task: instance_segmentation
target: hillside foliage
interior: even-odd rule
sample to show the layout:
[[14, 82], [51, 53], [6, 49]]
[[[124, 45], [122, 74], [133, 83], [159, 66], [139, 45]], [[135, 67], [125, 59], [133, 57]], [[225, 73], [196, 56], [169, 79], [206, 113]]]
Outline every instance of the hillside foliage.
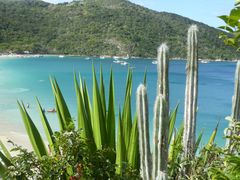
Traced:
[[66, 54], [99, 56], [100, 55], [126, 55], [142, 57], [155, 57], [158, 45], [163, 42], [167, 42], [171, 49], [171, 57], [186, 57], [186, 36], [185, 32], [191, 24], [196, 24], [202, 33], [199, 38], [201, 46], [199, 50], [200, 58], [217, 59], [234, 59], [239, 58], [239, 54], [232, 48], [225, 45], [219, 38], [221, 31], [203, 24], [178, 15], [164, 12], [157, 12], [134, 4], [125, 0], [87, 0], [75, 1], [71, 3], [65, 3], [54, 5], [38, 0], [0, 0], [0, 53], [9, 52], [21, 53], [24, 51], [29, 51], [33, 53]]

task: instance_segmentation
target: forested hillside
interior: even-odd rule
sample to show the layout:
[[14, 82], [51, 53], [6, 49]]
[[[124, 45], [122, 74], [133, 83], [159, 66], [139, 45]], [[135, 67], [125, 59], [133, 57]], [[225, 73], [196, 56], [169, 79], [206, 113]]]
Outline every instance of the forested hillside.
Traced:
[[156, 50], [160, 43], [167, 42], [171, 49], [171, 57], [186, 57], [186, 35], [188, 27], [192, 24], [196, 24], [199, 26], [200, 58], [219, 59], [230, 59], [239, 58], [240, 54], [233, 49], [224, 45], [222, 41], [218, 38], [221, 31], [203, 24], [178, 15], [164, 12], [157, 12], [134, 4], [126, 0], [84, 0], [54, 5], [38, 0], [0, 0], [0, 52], [8, 52], [10, 51], [20, 53], [26, 50], [37, 53], [61, 54], [59, 53], [81, 55], [127, 55], [145, 57], [156, 57]]

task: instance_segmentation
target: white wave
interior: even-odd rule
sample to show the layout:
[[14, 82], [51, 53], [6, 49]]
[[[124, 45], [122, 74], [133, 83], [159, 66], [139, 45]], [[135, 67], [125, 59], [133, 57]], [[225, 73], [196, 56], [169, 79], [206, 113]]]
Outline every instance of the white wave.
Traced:
[[15, 94], [22, 93], [30, 91], [30, 89], [24, 88], [15, 88], [11, 89], [4, 89], [0, 90], [4, 93], [6, 93]]

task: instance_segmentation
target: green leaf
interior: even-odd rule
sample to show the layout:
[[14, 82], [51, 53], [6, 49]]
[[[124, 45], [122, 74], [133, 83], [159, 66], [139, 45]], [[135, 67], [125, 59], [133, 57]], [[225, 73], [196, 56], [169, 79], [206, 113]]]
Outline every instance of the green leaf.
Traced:
[[126, 85], [126, 90], [124, 103], [123, 107], [122, 118], [123, 136], [126, 149], [128, 150], [129, 141], [131, 132], [132, 124], [131, 106], [131, 102], [132, 84], [132, 73], [129, 69]]
[[236, 6], [240, 5], [240, 0], [235, 0], [235, 6]]
[[6, 147], [0, 139], [0, 146], [5, 155], [8, 159], [11, 159], [11, 155], [9, 151], [8, 151]]
[[110, 148], [115, 149], [115, 128], [115, 101], [114, 84], [114, 80], [112, 70], [111, 71], [110, 75], [109, 90], [108, 106], [107, 121], [107, 127], [106, 125], [107, 130], [108, 142], [109, 140], [108, 144]]
[[171, 112], [169, 120], [169, 131], [168, 140], [168, 144], [170, 144], [172, 137], [172, 136], [174, 129], [177, 115], [179, 104], [177, 104], [177, 105], [173, 111]]
[[54, 148], [54, 143], [53, 132], [48, 121], [42, 108], [38, 99], [36, 98], [37, 103], [40, 116], [42, 124], [44, 128], [45, 134], [47, 138], [49, 145], [49, 149], [50, 147], [51, 153], [55, 154], [54, 153], [55, 151]]
[[0, 162], [3, 162], [7, 167], [12, 165], [11, 160], [10, 162], [10, 158], [9, 160], [0, 150], [0, 159], [1, 161]]
[[93, 97], [92, 95], [93, 101], [93, 112], [92, 110], [93, 116], [92, 114], [93, 122], [93, 130], [94, 138], [97, 148], [98, 149], [102, 149], [106, 144], [106, 138], [107, 140], [106, 131], [106, 125], [104, 117], [102, 110], [102, 104], [99, 90], [94, 67], [93, 68]]
[[225, 15], [221, 15], [223, 16], [219, 16], [217, 17], [221, 19], [227, 24], [228, 24], [229, 18], [229, 16]]
[[[225, 30], [231, 33], [233, 32], [233, 29], [227, 26], [219, 26], [218, 28]], [[226, 36], [226, 35], [225, 34], [225, 36]]]
[[83, 96], [84, 105], [86, 112], [87, 119], [90, 119], [91, 121], [91, 125], [93, 125], [93, 118], [90, 116], [92, 115], [91, 112], [92, 112], [90, 99], [88, 91], [85, 80], [84, 79], [84, 83], [82, 85], [82, 81], [80, 77], [80, 87], [81, 93]]
[[124, 141], [123, 134], [121, 114], [120, 110], [119, 109], [118, 125], [118, 132], [116, 154], [116, 163], [117, 167], [116, 168], [116, 173], [121, 175], [122, 171], [123, 162], [126, 161], [126, 149]]
[[138, 167], [139, 165], [139, 150], [138, 133], [138, 123], [137, 125], [138, 121], [137, 116], [136, 114], [135, 116], [132, 129], [131, 132], [130, 140], [128, 150], [128, 163], [132, 168], [136, 169], [140, 168]]
[[232, 20], [234, 20], [238, 22], [238, 21], [240, 18], [240, 8], [235, 8], [231, 10], [229, 18]]
[[18, 101], [18, 104], [22, 117], [25, 127], [26, 130], [33, 148], [34, 150], [34, 151], [39, 158], [45, 155], [47, 155], [47, 151], [45, 147], [45, 145], [40, 134], [37, 129], [29, 115], [26, 110], [22, 102], [22, 106]]
[[6, 174], [7, 170], [5, 166], [0, 162], [0, 180], [2, 177], [2, 180], [5, 180], [6, 178]]
[[147, 83], [147, 68], [146, 68], [144, 74], [144, 76], [143, 83], [145, 87]]
[[100, 71], [100, 96], [101, 98], [102, 110], [104, 118], [105, 120], [106, 114], [106, 104], [105, 93], [104, 80], [102, 70], [102, 66], [101, 64]]
[[182, 148], [182, 140], [184, 129], [184, 125], [183, 122], [179, 129], [176, 135], [172, 141], [169, 148], [169, 160], [172, 161], [176, 160], [179, 155], [181, 154]]
[[218, 131], [219, 121], [218, 122], [215, 128], [210, 137], [208, 142], [205, 147], [208, 149], [213, 145], [217, 132]]
[[203, 131], [201, 131], [201, 133], [199, 135], [195, 144], [195, 149], [194, 153], [196, 153], [199, 147], [200, 143], [202, 139], [203, 133]]
[[51, 79], [51, 83], [55, 98], [56, 106], [58, 108], [58, 112], [57, 110], [58, 115], [62, 120], [64, 126], [61, 128], [65, 128], [62, 130], [67, 130], [69, 128], [73, 129], [74, 123], [71, 116], [68, 108], [63, 96], [56, 80], [57, 79], [53, 79], [55, 78]]
[[[82, 81], [80, 82], [81, 86], [81, 90], [78, 84], [76, 74], [74, 74], [74, 79], [75, 89], [77, 98], [77, 102], [78, 120], [78, 129], [80, 129], [82, 130], [81, 134], [82, 138], [85, 138], [91, 142], [92, 143], [88, 143], [88, 144], [92, 150], [96, 149], [96, 148], [93, 137], [92, 127], [91, 123], [91, 119], [88, 118], [91, 117], [87, 115], [86, 107], [84, 103], [83, 93], [86, 93], [82, 90]], [[88, 102], [87, 103], [88, 105]]]
[[61, 115], [58, 103], [56, 97], [54, 97], [56, 108], [56, 110], [58, 118], [60, 129], [62, 131], [67, 129], [67, 128], [64, 122], [62, 115]]

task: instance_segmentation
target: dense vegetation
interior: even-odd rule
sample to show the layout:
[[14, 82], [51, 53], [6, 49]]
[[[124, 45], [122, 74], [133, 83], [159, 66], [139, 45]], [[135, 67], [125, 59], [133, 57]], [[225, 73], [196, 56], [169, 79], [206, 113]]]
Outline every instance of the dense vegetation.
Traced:
[[218, 38], [221, 31], [200, 23], [178, 15], [164, 12], [156, 12], [129, 2], [125, 0], [83, 0], [70, 3], [64, 3], [56, 5], [51, 4], [38, 0], [0, 0], [0, 52], [7, 52], [11, 51], [20, 53], [26, 50], [36, 53], [66, 54], [87, 55], [127, 55], [145, 57], [155, 57], [157, 46], [163, 42], [167, 42], [171, 49], [171, 57], [186, 57], [185, 45], [186, 41], [186, 31], [190, 24], [197, 24], [201, 32], [199, 40], [200, 44], [199, 53], [200, 51], [200, 58], [218, 59], [216, 58], [227, 59], [232, 59], [240, 57], [231, 47], [225, 46], [223, 42]]

